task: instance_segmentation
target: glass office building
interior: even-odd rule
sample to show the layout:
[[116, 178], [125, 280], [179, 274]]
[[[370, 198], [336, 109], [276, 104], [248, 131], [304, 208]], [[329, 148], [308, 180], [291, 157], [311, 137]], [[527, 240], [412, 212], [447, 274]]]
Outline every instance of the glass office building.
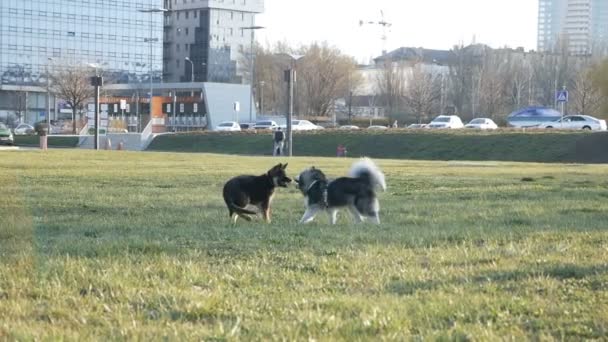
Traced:
[[95, 64], [115, 83], [135, 83], [148, 81], [151, 73], [157, 81], [162, 77], [162, 57], [163, 17], [162, 13], [149, 13], [144, 10], [162, 8], [163, 0], [0, 0], [0, 87], [0, 91], [5, 91], [13, 86], [30, 86], [43, 85], [46, 81], [46, 71], [48, 67], [56, 68], [66, 64]]
[[564, 47], [571, 53], [577, 55], [597, 54], [606, 56], [608, 49], [608, 1], [604, 0], [539, 0], [538, 25], [538, 51], [557, 51]]

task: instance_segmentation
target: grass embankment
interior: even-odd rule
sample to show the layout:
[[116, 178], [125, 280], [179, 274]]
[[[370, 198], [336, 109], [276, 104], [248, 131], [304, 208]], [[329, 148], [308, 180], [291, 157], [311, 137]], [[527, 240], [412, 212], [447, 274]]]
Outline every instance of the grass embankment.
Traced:
[[[296, 224], [303, 211], [301, 195], [293, 188], [279, 190], [274, 202], [272, 225], [258, 221], [231, 226], [221, 198], [221, 187], [227, 178], [243, 173], [261, 174], [280, 159], [187, 154], [61, 151], [0, 152], [0, 183], [4, 194], [0, 198], [0, 340], [355, 340], [466, 339], [563, 340], [604, 339], [608, 331], [608, 236], [606, 216], [608, 209], [607, 166], [442, 162], [378, 161], [387, 174], [389, 190], [381, 195], [383, 225], [352, 225], [345, 212], [340, 213], [338, 226], [329, 227], [323, 214], [310, 226]], [[346, 173], [352, 159], [295, 158], [288, 161], [291, 176], [314, 163], [332, 177]]]
[[[47, 141], [49, 147], [59, 147], [72, 148], [78, 146], [79, 136], [54, 136], [50, 135]], [[15, 145], [20, 146], [39, 146], [40, 142], [40, 137], [36, 135], [23, 135], [21, 136], [14, 136], [15, 140]]]
[[[331, 130], [315, 133], [294, 133], [294, 154], [300, 156], [335, 156], [338, 144], [345, 145], [350, 156], [367, 156], [378, 158], [429, 160], [485, 160], [535, 162], [576, 162], [587, 163], [608, 162], [608, 133], [560, 132], [527, 132], [505, 131], [493, 132], [401, 130], [348, 132]], [[222, 134], [218, 133], [166, 135], [157, 137], [148, 148], [152, 151], [189, 152], [221, 153], [245, 155], [270, 155], [272, 151], [272, 138], [270, 132], [259, 133]]]

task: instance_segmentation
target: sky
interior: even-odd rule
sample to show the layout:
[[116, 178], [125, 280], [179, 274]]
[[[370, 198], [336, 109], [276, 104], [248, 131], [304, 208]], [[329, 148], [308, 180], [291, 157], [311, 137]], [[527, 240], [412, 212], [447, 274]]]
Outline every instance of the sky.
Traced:
[[[317, 41], [321, 42], [326, 41], [348, 55], [354, 56], [358, 62], [364, 63], [381, 54], [384, 45], [388, 51], [401, 47], [422, 47], [430, 49], [449, 49], [458, 44], [483, 43], [495, 48], [507, 46], [512, 47], [523, 47], [527, 50], [536, 48], [538, 0], [326, 0], [264, 0], [266, 12], [257, 16], [256, 24], [267, 28], [256, 31], [256, 40], [263, 45], [270, 45], [278, 41], [286, 41], [295, 46]], [[392, 27], [388, 29], [386, 43], [382, 41], [383, 31], [382, 26], [375, 24], [359, 24], [360, 20], [377, 22], [382, 20], [382, 11], [385, 21], [392, 23]]]

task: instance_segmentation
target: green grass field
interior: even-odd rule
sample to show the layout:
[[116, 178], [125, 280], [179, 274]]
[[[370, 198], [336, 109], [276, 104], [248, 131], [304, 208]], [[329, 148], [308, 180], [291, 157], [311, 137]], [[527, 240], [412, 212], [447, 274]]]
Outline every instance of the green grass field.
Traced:
[[295, 188], [280, 189], [275, 197], [272, 224], [242, 222], [232, 227], [221, 198], [221, 187], [226, 179], [241, 173], [261, 174], [275, 163], [289, 161], [290, 176], [313, 164], [332, 176], [345, 175], [353, 159], [235, 157], [200, 154], [138, 153], [50, 150], [0, 153], [0, 340], [419, 340], [423, 339], [486, 340], [559, 340], [606, 339], [608, 332], [608, 166], [479, 162], [427, 162], [400, 160], [377, 160], [387, 175], [389, 190], [381, 195], [383, 225], [353, 225], [345, 212], [340, 214], [337, 226], [328, 226], [326, 214], [307, 227], [296, 224], [304, 210], [302, 198]]

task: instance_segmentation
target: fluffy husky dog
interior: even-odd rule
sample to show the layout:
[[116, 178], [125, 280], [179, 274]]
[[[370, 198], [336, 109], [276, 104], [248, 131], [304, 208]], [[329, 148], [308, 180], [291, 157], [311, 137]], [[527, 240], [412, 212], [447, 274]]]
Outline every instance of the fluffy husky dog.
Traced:
[[331, 224], [336, 224], [338, 208], [346, 208], [350, 211], [356, 222], [363, 222], [366, 217], [370, 218], [375, 224], [380, 224], [379, 211], [379, 202], [376, 195], [378, 189], [386, 190], [385, 176], [373, 161], [367, 158], [363, 158], [353, 164], [348, 176], [329, 181], [322, 171], [313, 167], [300, 173], [296, 180], [298, 187], [305, 197], [306, 210], [299, 223], [307, 223], [313, 221], [316, 215], [321, 211], [327, 210], [330, 215]]
[[278, 164], [272, 168], [265, 174], [260, 176], [244, 175], [232, 178], [224, 185], [223, 192], [223, 196], [231, 217], [235, 224], [239, 216], [248, 221], [252, 220], [248, 215], [256, 215], [256, 212], [246, 209], [246, 206], [251, 205], [259, 207], [263, 215], [266, 222], [270, 223], [271, 219], [270, 214], [270, 207], [275, 188], [280, 187], [287, 187], [292, 180], [286, 175], [285, 170], [289, 164]]

